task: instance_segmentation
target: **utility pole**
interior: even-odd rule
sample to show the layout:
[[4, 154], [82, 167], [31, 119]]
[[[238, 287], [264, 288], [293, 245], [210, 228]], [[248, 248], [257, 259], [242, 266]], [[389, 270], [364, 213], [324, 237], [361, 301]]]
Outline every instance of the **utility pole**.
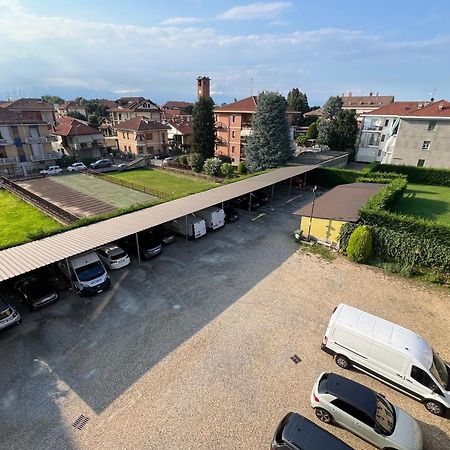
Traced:
[[310, 234], [312, 221], [316, 195], [317, 185], [313, 187], [313, 197], [311, 211], [309, 223], [308, 234], [307, 240], [309, 241], [310, 239]]

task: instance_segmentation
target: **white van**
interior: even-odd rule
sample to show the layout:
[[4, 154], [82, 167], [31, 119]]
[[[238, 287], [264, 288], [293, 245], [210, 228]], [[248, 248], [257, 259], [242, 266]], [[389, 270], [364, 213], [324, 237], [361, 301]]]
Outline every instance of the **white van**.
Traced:
[[168, 224], [169, 228], [173, 231], [181, 235], [186, 236], [190, 239], [197, 239], [206, 234], [206, 223], [204, 219], [191, 214], [186, 217], [182, 217], [174, 220]]
[[70, 258], [68, 261], [69, 268], [65, 262], [61, 261], [59, 265], [63, 270], [72, 282], [76, 291], [80, 296], [97, 294], [105, 290], [110, 287], [110, 279], [101, 261], [95, 252], [89, 252], [84, 254]]
[[347, 305], [341, 303], [333, 312], [321, 346], [324, 351], [334, 356], [337, 364], [344, 369], [353, 366], [409, 396], [424, 403], [425, 407], [432, 413], [438, 415], [444, 415], [450, 407], [450, 365], [444, 362], [441, 358], [422, 337], [411, 331], [400, 326]]
[[195, 213], [196, 216], [204, 219], [206, 223], [206, 227], [211, 230], [215, 230], [225, 225], [225, 214], [223, 209], [218, 207], [210, 207], [199, 211]]

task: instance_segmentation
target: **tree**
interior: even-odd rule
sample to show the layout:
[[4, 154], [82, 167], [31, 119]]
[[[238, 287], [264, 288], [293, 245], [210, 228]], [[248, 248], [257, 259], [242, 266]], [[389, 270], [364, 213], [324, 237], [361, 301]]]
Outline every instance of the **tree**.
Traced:
[[95, 114], [98, 118], [107, 117], [108, 113], [108, 109], [105, 105], [101, 104], [100, 104], [98, 99], [86, 100], [83, 99], [83, 105], [86, 109], [89, 114]]
[[286, 110], [287, 106], [286, 101], [283, 96], [275, 92], [263, 92], [259, 94], [256, 109], [252, 123], [253, 132], [249, 139], [248, 144], [245, 150], [246, 154], [247, 167], [252, 171], [257, 171], [276, 167], [285, 164], [293, 155], [293, 149], [290, 137], [290, 131], [286, 116]]
[[188, 158], [188, 163], [191, 168], [193, 171], [198, 173], [202, 171], [204, 163], [204, 159], [202, 155], [199, 153], [191, 153]]
[[306, 95], [297, 88], [293, 88], [287, 95], [287, 103], [289, 107], [304, 114], [304, 113], [309, 111], [310, 109], [308, 104], [308, 100]]
[[323, 118], [326, 119], [334, 119], [342, 108], [343, 104], [343, 101], [341, 97], [337, 96], [335, 97], [330, 97], [325, 104], [323, 108]]
[[58, 105], [65, 103], [65, 100], [62, 98], [58, 96], [45, 95], [41, 97], [43, 98], [42, 99], [47, 102], [54, 105], [56, 104], [60, 104]]
[[94, 113], [89, 116], [89, 125], [94, 128], [98, 128], [100, 124], [100, 120], [97, 114], [95, 113]]
[[81, 113], [77, 111], [70, 111], [66, 114], [66, 116], [72, 117], [79, 120], [86, 121], [88, 120], [86, 116]]
[[200, 98], [194, 105], [192, 121], [192, 128], [193, 132], [191, 153], [200, 153], [204, 159], [210, 158], [214, 156], [215, 138], [215, 125], [213, 108], [214, 104], [212, 98]]

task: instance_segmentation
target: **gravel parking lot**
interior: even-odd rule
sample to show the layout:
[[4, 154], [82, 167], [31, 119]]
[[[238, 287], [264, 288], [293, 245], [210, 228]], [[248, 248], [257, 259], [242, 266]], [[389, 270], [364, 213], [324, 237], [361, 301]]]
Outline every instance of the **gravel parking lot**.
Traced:
[[[331, 357], [320, 351], [320, 345], [331, 311], [340, 301], [353, 305], [417, 331], [430, 341], [446, 360], [450, 359], [449, 295], [448, 291], [394, 277], [372, 268], [355, 265], [340, 257], [332, 262], [299, 251], [291, 235], [299, 220], [290, 214], [310, 199], [310, 193], [295, 193], [301, 196], [286, 204], [287, 194], [280, 187], [274, 205], [264, 208], [265, 215], [254, 220], [260, 212], [243, 213], [241, 220], [194, 242], [179, 241], [165, 248], [162, 255], [139, 266], [135, 263], [112, 274], [112, 288], [97, 297], [82, 299], [70, 292], [64, 293], [59, 303], [33, 313], [24, 313], [24, 324], [0, 335], [0, 375], [3, 383], [0, 401], [0, 449], [268, 449], [275, 428], [284, 414], [294, 409], [317, 422], [308, 403], [312, 384], [322, 371], [334, 371], [350, 377], [377, 390], [418, 419], [424, 435], [425, 448], [430, 450], [450, 449], [450, 419], [433, 416], [420, 404], [362, 374], [342, 370], [335, 365]], [[344, 430], [327, 428], [357, 449], [373, 448]], [[71, 426], [81, 414], [89, 418], [81, 430]], [[295, 353], [303, 360], [295, 365], [290, 358]]]

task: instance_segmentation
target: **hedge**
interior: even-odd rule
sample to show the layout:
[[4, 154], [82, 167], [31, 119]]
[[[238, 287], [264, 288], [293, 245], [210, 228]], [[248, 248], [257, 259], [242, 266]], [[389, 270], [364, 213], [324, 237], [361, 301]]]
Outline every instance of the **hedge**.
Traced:
[[440, 169], [421, 167], [397, 165], [378, 164], [378, 165], [371, 166], [371, 170], [384, 173], [388, 173], [393, 172], [406, 175], [410, 183], [413, 183], [427, 185], [437, 185], [450, 187], [450, 170], [446, 169]]

